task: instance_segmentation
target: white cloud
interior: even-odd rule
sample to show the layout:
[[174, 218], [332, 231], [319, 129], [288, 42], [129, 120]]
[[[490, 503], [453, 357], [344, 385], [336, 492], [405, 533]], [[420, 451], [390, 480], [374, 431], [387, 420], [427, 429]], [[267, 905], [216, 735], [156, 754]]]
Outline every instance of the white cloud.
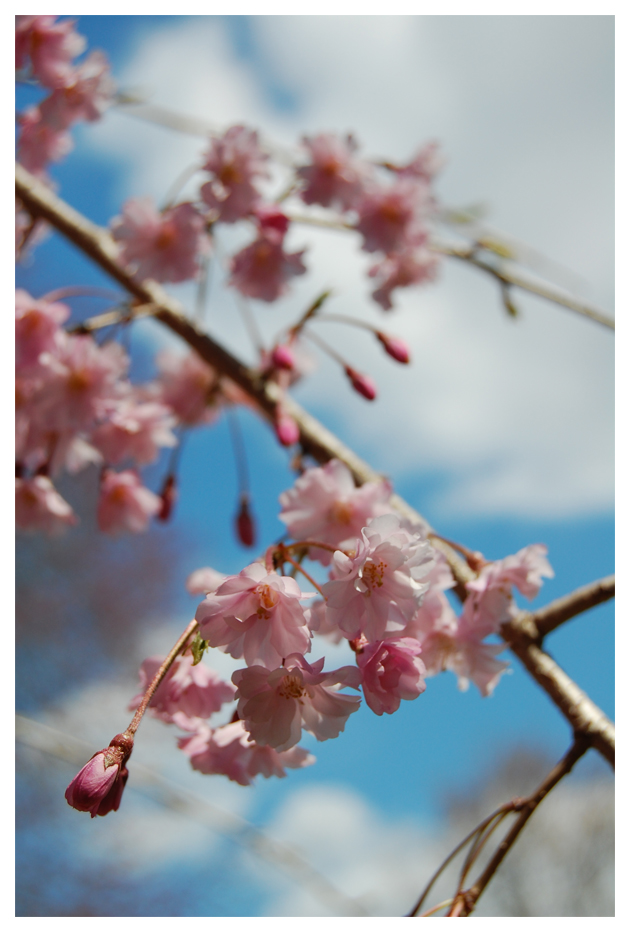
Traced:
[[[427, 138], [441, 138], [449, 163], [437, 187], [446, 203], [490, 202], [495, 223], [528, 242], [553, 262], [539, 271], [559, 277], [554, 262], [573, 269], [590, 284], [589, 299], [612, 305], [612, 122], [610, 17], [394, 17], [262, 16], [250, 22], [259, 55], [256, 63], [237, 57], [221, 19], [203, 16], [147, 35], [120, 81], [123, 86], [143, 85], [155, 89], [154, 101], [221, 125], [244, 120], [283, 142], [296, 141], [303, 131], [354, 129], [369, 153], [405, 159]], [[299, 399], [334, 421], [359, 452], [396, 479], [422, 474], [443, 476], [444, 488], [431, 504], [431, 520], [447, 511], [552, 516], [598, 512], [612, 507], [613, 341], [610, 333], [559, 308], [515, 292], [514, 299], [524, 312], [520, 321], [507, 320], [494, 285], [473, 269], [446, 266], [438, 285], [401, 294], [398, 312], [385, 319], [368, 298], [367, 257], [357, 252], [355, 238], [298, 228], [292, 232], [292, 247], [308, 244], [311, 270], [277, 308], [255, 308], [262, 329], [269, 337], [323, 287], [333, 286], [338, 294], [330, 310], [364, 316], [409, 339], [415, 356], [411, 370], [398, 369], [368, 338], [332, 325], [326, 330], [338, 348], [377, 379], [382, 395], [373, 407], [351, 394], [341, 372], [328, 363], [298, 393]], [[199, 155], [204, 143], [113, 114], [94, 132], [94, 142], [129, 166], [121, 197], [144, 192], [161, 197], [181, 168]], [[231, 297], [217, 298], [216, 283], [209, 323], [226, 343], [243, 354], [243, 332]], [[275, 112], [260, 69], [294, 94], [296, 110]]]

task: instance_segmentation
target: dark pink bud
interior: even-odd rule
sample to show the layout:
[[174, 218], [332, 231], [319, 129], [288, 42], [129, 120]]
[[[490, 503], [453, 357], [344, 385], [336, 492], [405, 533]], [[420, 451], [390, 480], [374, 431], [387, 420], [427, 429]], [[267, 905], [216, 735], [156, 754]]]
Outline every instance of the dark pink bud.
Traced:
[[289, 224], [289, 218], [275, 205], [261, 203], [254, 208], [253, 212], [259, 224], [261, 231], [272, 239], [277, 242], [281, 242], [287, 232]]
[[285, 344], [280, 344], [275, 346], [271, 355], [271, 359], [274, 367], [279, 369], [292, 370], [295, 366], [295, 357], [290, 347]]
[[377, 387], [373, 380], [367, 375], [360, 373], [348, 366], [345, 369], [345, 373], [350, 380], [354, 389], [370, 401], [375, 399], [377, 395]]
[[410, 361], [410, 351], [408, 345], [400, 338], [388, 335], [382, 332], [377, 332], [376, 335], [388, 354], [397, 361], [403, 364], [408, 364]]
[[133, 738], [125, 734], [119, 734], [111, 741], [110, 746], [95, 754], [69, 784], [65, 793], [65, 797], [70, 806], [80, 811], [90, 812], [93, 819], [96, 815], [104, 816], [109, 812], [118, 810], [124, 788], [128, 778], [128, 771], [125, 765], [133, 748]]
[[249, 547], [254, 546], [256, 537], [254, 520], [249, 508], [249, 500], [246, 495], [242, 495], [240, 509], [236, 518], [236, 526], [237, 536], [239, 540], [244, 546]]
[[277, 411], [276, 416], [275, 428], [278, 439], [283, 446], [291, 446], [298, 442], [300, 435], [299, 427], [294, 419], [289, 415], [281, 411]]
[[174, 506], [177, 500], [178, 495], [175, 476], [169, 475], [166, 479], [160, 496], [162, 503], [160, 511], [157, 515], [157, 519], [163, 522], [168, 521], [171, 516]]

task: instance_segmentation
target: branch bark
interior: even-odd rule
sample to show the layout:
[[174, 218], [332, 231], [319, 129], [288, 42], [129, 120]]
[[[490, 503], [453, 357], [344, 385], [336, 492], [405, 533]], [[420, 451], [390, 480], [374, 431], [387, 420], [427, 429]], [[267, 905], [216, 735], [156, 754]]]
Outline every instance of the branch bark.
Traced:
[[[280, 389], [274, 382], [266, 380], [257, 372], [248, 368], [188, 320], [178, 302], [174, 301], [158, 283], [148, 280], [137, 282], [118, 261], [116, 244], [108, 232], [92, 223], [63, 201], [39, 180], [16, 164], [16, 194], [31, 216], [44, 219], [57, 229], [125, 288], [141, 306], [155, 305], [154, 317], [178, 335], [206, 361], [239, 386], [258, 406], [268, 420], [273, 422], [277, 404], [281, 399]], [[593, 744], [612, 764], [614, 760], [614, 726], [540, 646], [538, 630], [530, 615], [523, 614], [501, 628], [501, 632], [507, 644], [523, 663], [533, 677], [547, 693], [575, 730], [593, 735]], [[379, 479], [379, 475], [338, 438], [287, 395], [283, 400], [284, 407], [299, 425], [301, 448], [320, 464], [336, 457], [347, 466], [358, 484]], [[462, 602], [466, 596], [465, 586], [475, 575], [466, 563], [443, 541], [436, 537], [433, 545], [445, 554], [456, 581], [455, 590]], [[392, 495], [391, 506], [402, 515], [423, 526], [428, 535], [433, 531], [428, 521], [398, 495]]]
[[579, 588], [568, 595], [549, 603], [544, 607], [531, 614], [532, 619], [536, 625], [540, 640], [565, 622], [585, 611], [613, 598], [615, 594], [615, 576], [611, 575]]

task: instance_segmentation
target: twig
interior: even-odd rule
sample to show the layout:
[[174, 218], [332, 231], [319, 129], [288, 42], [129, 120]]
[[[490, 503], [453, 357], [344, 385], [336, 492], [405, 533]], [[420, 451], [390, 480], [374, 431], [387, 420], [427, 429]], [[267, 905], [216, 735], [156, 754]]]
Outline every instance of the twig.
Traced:
[[506, 855], [536, 808], [561, 779], [569, 773], [577, 761], [584, 755], [591, 745], [591, 739], [583, 734], [577, 734], [571, 747], [567, 753], [545, 779], [538, 789], [528, 798], [520, 801], [518, 816], [481, 875], [472, 887], [457, 896], [449, 914], [453, 916], [459, 900], [459, 908], [456, 914], [462, 916], [468, 916], [473, 910], [481, 895]]
[[[346, 465], [359, 485], [380, 479], [379, 474], [270, 380], [249, 369], [208, 335], [200, 331], [184, 314], [180, 305], [156, 282], [148, 280], [138, 283], [117, 259], [117, 247], [109, 233], [89, 221], [64, 202], [40, 181], [16, 164], [16, 193], [31, 216], [41, 216], [74, 243], [143, 304], [158, 305], [154, 316], [191, 346], [207, 362], [240, 387], [253, 399], [270, 422], [274, 423], [277, 405], [281, 400], [286, 411], [299, 426], [301, 448], [320, 464], [336, 458]], [[538, 630], [531, 617], [525, 614], [502, 626], [501, 633], [505, 641], [575, 729], [593, 736], [593, 745], [612, 764], [614, 760], [614, 727], [610, 721], [538, 644]], [[446, 556], [456, 581], [454, 590], [462, 601], [467, 597], [466, 584], [476, 576], [462, 559], [445, 542], [435, 539], [434, 546]], [[433, 530], [428, 522], [399, 496], [395, 494], [390, 497], [391, 507], [430, 534]]]
[[568, 595], [554, 601], [530, 614], [537, 628], [540, 640], [568, 620], [585, 611], [613, 598], [615, 594], [615, 576], [611, 575], [577, 589]]

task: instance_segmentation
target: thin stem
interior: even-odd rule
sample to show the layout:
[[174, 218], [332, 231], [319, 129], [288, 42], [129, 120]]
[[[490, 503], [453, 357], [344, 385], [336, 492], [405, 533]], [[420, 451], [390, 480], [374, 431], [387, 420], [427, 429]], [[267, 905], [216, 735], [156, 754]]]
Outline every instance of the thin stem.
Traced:
[[184, 186], [199, 170], [200, 172], [202, 166], [200, 162], [196, 161], [185, 168], [177, 177], [167, 192], [160, 212], [163, 212], [170, 208]]
[[297, 570], [303, 574], [306, 578], [315, 588], [323, 598], [324, 595], [321, 587], [305, 569], [298, 562], [294, 560], [285, 552], [281, 558], [292, 565]]
[[124, 301], [124, 297], [108, 289], [88, 286], [67, 286], [49, 292], [41, 297], [40, 300], [52, 302], [65, 299], [69, 297], [83, 296], [102, 297], [120, 304]]
[[139, 304], [119, 310], [111, 310], [87, 319], [69, 330], [70, 333], [88, 333], [121, 323], [129, 323], [138, 318], [156, 315], [160, 309], [159, 306], [150, 301], [144, 304]]
[[438, 904], [420, 915], [419, 918], [429, 917], [443, 908], [451, 906], [454, 898], [450, 898]]
[[440, 540], [447, 545], [462, 554], [470, 568], [476, 573], [480, 571], [482, 567], [488, 563], [479, 551], [472, 551], [464, 545], [458, 543], [444, 537], [432, 531], [428, 536], [433, 540]]
[[247, 301], [237, 292], [234, 293], [237, 306], [242, 318], [251, 341], [260, 356], [264, 349], [264, 342], [252, 311]]
[[575, 764], [586, 752], [591, 746], [592, 742], [589, 736], [577, 734], [568, 752], [554, 768], [535, 792], [525, 800], [522, 800], [518, 817], [497, 849], [494, 855], [474, 885], [462, 895], [462, 908], [459, 915], [468, 916], [473, 910], [480, 897], [513, 844], [529, 819], [537, 807], [553, 788], [569, 773]]
[[135, 734], [148, 705], [156, 691], [178, 655], [184, 650], [191, 636], [196, 630], [198, 626], [197, 621], [193, 619], [173, 647], [159, 668], [148, 687], [138, 708], [132, 720], [125, 733], [132, 736]]
[[543, 638], [562, 624], [579, 614], [615, 597], [615, 576], [611, 575], [579, 588], [567, 595], [554, 601], [532, 613], [532, 618], [536, 625], [541, 640]]
[[286, 545], [282, 544], [283, 551], [307, 548], [313, 548], [322, 549], [333, 553], [341, 549], [340, 548], [319, 541], [307, 540], [303, 540]]
[[212, 258], [211, 254], [209, 253], [203, 256], [201, 264], [201, 271], [197, 286], [195, 304], [195, 319], [199, 324], [203, 321], [210, 284], [210, 273]]
[[477, 832], [462, 866], [457, 889], [452, 901], [453, 908], [455, 908], [456, 901], [464, 886], [466, 878], [474, 863], [477, 859], [483, 848], [494, 832], [505, 818], [514, 809], [510, 808], [505, 808], [489, 825], [485, 830], [482, 829]]
[[323, 292], [315, 298], [301, 317], [296, 324], [289, 329], [289, 334], [294, 337], [298, 335], [308, 320], [314, 317], [318, 312], [320, 308], [333, 292], [329, 289]]
[[304, 336], [312, 342], [319, 346], [324, 352], [330, 356], [344, 368], [344, 370], [350, 366], [339, 353], [317, 335], [309, 330], [310, 331], [304, 330]]
[[228, 405], [226, 408], [227, 418], [234, 454], [236, 467], [238, 490], [241, 496], [245, 495], [249, 498], [249, 476], [245, 446], [239, 421], [236, 412], [232, 406]]

